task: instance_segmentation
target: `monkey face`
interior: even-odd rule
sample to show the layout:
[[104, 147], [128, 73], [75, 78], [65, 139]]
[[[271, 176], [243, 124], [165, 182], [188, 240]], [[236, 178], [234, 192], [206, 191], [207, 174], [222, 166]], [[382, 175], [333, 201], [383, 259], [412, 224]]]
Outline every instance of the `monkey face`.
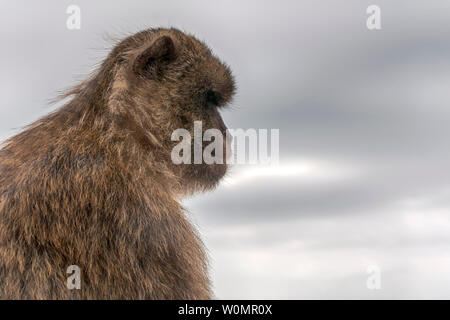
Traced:
[[[219, 110], [227, 105], [232, 97], [235, 89], [235, 85], [229, 68], [221, 62], [213, 55], [208, 47], [194, 38], [174, 29], [157, 31], [145, 44], [138, 48], [131, 60], [130, 69], [134, 78], [135, 88], [135, 100], [137, 104], [146, 105], [145, 112], [150, 115], [153, 124], [148, 128], [160, 143], [162, 156], [187, 189], [191, 192], [213, 188], [225, 174], [227, 169], [226, 158], [230, 156], [229, 141], [226, 137], [227, 128], [222, 119]], [[222, 134], [222, 142], [221, 147], [222, 161], [217, 161], [213, 163], [199, 162], [195, 153], [199, 148], [204, 149], [217, 138], [207, 141], [199, 140], [194, 123], [201, 123], [201, 138], [205, 135], [208, 129], [214, 129]], [[184, 129], [190, 133], [191, 157], [190, 163], [174, 164], [170, 157], [172, 150], [178, 142], [172, 141], [172, 133], [178, 129]], [[214, 150], [213, 155], [218, 151]]]

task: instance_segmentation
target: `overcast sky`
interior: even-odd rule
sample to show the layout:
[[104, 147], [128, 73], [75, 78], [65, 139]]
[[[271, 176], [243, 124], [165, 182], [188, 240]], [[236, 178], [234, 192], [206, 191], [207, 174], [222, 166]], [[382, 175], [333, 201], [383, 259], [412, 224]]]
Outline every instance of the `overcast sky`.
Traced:
[[[1, 97], [0, 138], [4, 139], [56, 107], [48, 103], [57, 93], [83, 79], [108, 52], [110, 38], [119, 38], [147, 27], [174, 26], [192, 33], [209, 44], [215, 53], [230, 65], [236, 77], [238, 92], [231, 109], [222, 115], [231, 128], [280, 129], [280, 170], [266, 174], [254, 167], [234, 167], [224, 183], [212, 193], [199, 195], [184, 202], [191, 219], [199, 228], [209, 253], [216, 298], [270, 298], [274, 299], [331, 298], [450, 298], [450, 125], [450, 2], [446, 0], [415, 1], [315, 0], [303, 1], [205, 1], [55, 1], [2, 1], [0, 25], [0, 79]], [[366, 26], [366, 8], [372, 3], [381, 7], [381, 30], [369, 31]], [[81, 30], [68, 30], [66, 9], [71, 3], [81, 7]], [[367, 289], [367, 267], [377, 265], [381, 271], [381, 289]]]

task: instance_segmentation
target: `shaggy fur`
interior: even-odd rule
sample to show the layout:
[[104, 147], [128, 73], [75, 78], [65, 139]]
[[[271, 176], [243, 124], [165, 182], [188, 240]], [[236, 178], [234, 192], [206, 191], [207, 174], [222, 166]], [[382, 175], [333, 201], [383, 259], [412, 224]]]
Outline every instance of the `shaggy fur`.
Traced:
[[[192, 132], [194, 120], [203, 120], [203, 129], [216, 128], [224, 132], [226, 128], [217, 109], [228, 103], [234, 91], [234, 83], [229, 69], [215, 57], [203, 43], [175, 29], [149, 29], [131, 36], [116, 45], [98, 70], [88, 79], [68, 92], [66, 96], [72, 98], [62, 108], [34, 123], [21, 133], [7, 140], [0, 152], [0, 298], [7, 299], [208, 299], [212, 296], [204, 250], [196, 232], [187, 220], [179, 201], [185, 195], [214, 188], [226, 171], [226, 164], [173, 165], [170, 156], [172, 148], [177, 142], [170, 141], [175, 128], [186, 128]], [[79, 265], [82, 275], [81, 290], [69, 290], [66, 286], [68, 265]]]

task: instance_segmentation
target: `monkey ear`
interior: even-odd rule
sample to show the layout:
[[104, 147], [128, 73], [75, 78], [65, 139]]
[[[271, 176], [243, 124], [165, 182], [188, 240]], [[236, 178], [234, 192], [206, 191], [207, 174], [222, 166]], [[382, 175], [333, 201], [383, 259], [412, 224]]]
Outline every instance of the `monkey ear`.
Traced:
[[175, 45], [172, 39], [168, 36], [161, 36], [155, 40], [152, 44], [145, 49], [134, 59], [132, 67], [133, 72], [138, 75], [148, 70], [154, 65], [157, 71], [162, 63], [167, 63], [172, 61], [176, 59]]

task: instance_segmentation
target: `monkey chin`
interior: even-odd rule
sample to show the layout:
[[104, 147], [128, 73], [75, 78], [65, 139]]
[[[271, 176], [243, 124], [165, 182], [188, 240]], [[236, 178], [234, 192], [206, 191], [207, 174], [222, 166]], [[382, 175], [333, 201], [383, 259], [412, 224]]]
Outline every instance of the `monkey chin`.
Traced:
[[210, 190], [215, 188], [226, 174], [228, 168], [227, 164], [212, 164], [210, 165], [203, 165], [208, 167], [204, 172], [203, 178], [203, 182], [205, 186], [205, 190]]
[[198, 192], [203, 192], [210, 191], [216, 188], [222, 179], [226, 174], [228, 168], [227, 164], [191, 164], [184, 173], [183, 182], [183, 188], [185, 191], [184, 195], [187, 196], [194, 194]]

